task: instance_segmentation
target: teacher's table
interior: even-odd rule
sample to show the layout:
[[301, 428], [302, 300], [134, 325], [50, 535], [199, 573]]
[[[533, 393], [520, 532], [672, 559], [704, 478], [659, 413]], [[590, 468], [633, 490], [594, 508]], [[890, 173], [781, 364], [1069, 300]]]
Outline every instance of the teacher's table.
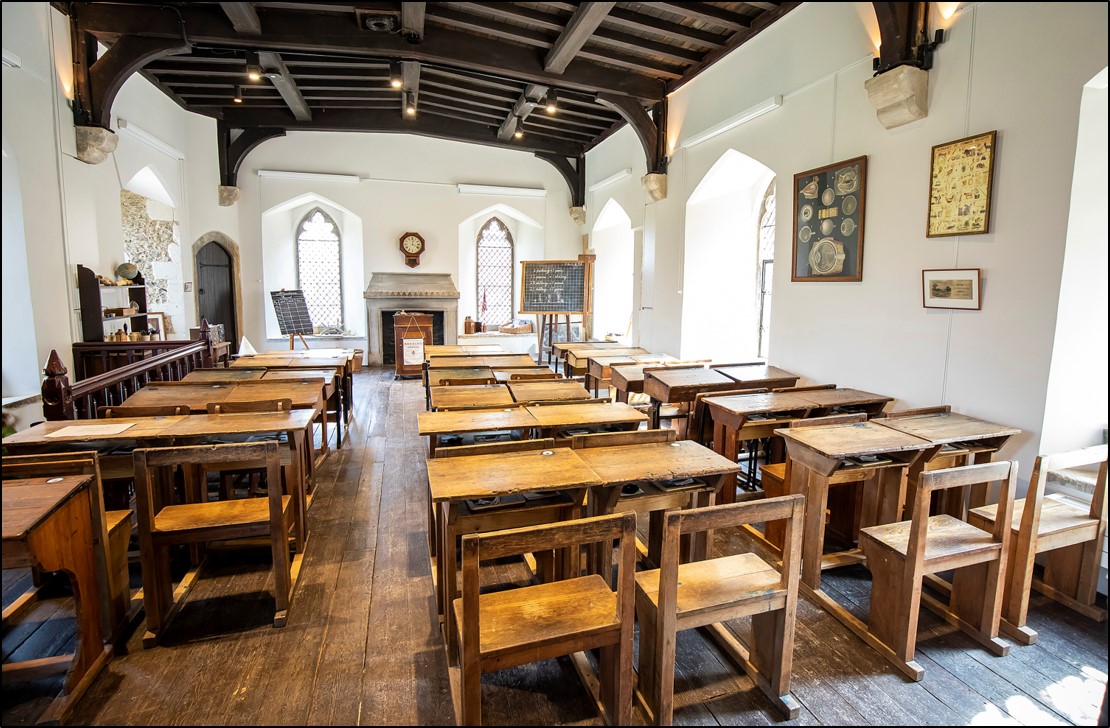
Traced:
[[39, 718], [38, 723], [61, 722], [110, 658], [113, 649], [104, 643], [101, 620], [101, 606], [95, 559], [97, 545], [92, 520], [93, 499], [91, 475], [48, 478], [14, 479], [2, 482], [2, 552], [4, 569], [32, 567], [42, 572], [60, 571], [68, 577], [72, 585], [77, 626], [75, 651], [71, 654], [14, 662], [5, 662], [3, 668], [4, 683], [35, 679], [59, 673], [66, 673], [62, 691]]
[[439, 386], [431, 388], [430, 402], [433, 410], [475, 407], [488, 407], [512, 405], [514, 400], [508, 388], [504, 385], [489, 385]]
[[506, 384], [516, 402], [561, 401], [590, 399], [590, 394], [578, 381], [562, 379], [547, 379], [545, 380], [526, 380], [510, 381]]

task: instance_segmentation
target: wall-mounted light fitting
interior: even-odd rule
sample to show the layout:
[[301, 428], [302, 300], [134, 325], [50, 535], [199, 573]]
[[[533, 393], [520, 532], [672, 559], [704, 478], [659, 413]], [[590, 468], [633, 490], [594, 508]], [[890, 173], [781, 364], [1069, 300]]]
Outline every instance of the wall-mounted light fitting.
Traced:
[[241, 87], [237, 85], [235, 89], [233, 100], [236, 103], [242, 103], [243, 99]]
[[551, 114], [556, 114], [558, 110], [558, 104], [557, 93], [555, 89], [550, 89], [542, 102], [545, 107], [546, 113]]
[[416, 104], [414, 94], [411, 92], [405, 92], [405, 111], [408, 116], [415, 116], [416, 112]]
[[390, 86], [393, 88], [398, 89], [402, 88], [403, 82], [400, 62], [396, 61], [391, 61], [389, 64], [390, 73], [389, 74]]
[[249, 80], [253, 81], [257, 81], [261, 80], [263, 73], [258, 53], [249, 50], [246, 54], [246, 74]]

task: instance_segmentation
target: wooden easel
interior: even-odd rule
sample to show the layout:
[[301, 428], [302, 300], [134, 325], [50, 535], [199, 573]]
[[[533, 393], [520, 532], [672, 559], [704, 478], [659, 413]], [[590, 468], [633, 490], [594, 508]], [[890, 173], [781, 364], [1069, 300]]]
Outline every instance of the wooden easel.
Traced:
[[298, 333], [298, 334], [288, 334], [289, 344], [289, 350], [295, 350], [295, 344], [294, 337], [299, 338], [303, 345], [306, 350], [311, 348], [310, 347], [303, 335]]
[[537, 314], [538, 355], [538, 361], [542, 361], [545, 354], [544, 347], [545, 334], [548, 345], [546, 353], [550, 364], [552, 360], [552, 349], [554, 341], [554, 336], [560, 324], [560, 317], [562, 317], [565, 328], [566, 341], [571, 341], [571, 314], [556, 314]]

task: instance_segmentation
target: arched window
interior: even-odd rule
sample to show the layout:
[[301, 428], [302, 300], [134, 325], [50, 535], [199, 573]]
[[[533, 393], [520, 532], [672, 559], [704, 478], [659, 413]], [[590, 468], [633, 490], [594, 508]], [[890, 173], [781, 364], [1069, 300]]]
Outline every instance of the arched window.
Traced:
[[343, 328], [343, 317], [342, 272], [339, 229], [332, 218], [319, 208], [315, 208], [303, 217], [297, 229], [297, 262], [298, 286], [303, 290], [308, 310], [314, 326]]
[[512, 237], [503, 222], [494, 216], [480, 230], [477, 237], [477, 319], [491, 326], [511, 322], [513, 313], [513, 274], [514, 254]]
[[766, 358], [768, 353], [774, 251], [776, 218], [776, 205], [775, 180], [771, 180], [765, 194], [759, 221], [759, 286], [760, 293], [759, 332], [758, 351], [760, 357]]

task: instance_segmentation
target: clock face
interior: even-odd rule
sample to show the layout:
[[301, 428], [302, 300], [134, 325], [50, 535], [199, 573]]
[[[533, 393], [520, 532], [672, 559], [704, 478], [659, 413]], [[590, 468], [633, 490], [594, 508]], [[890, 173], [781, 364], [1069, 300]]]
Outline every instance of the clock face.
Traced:
[[413, 254], [417, 254], [421, 252], [423, 247], [423, 243], [422, 239], [415, 235], [408, 235], [401, 240], [402, 249], [407, 253]]

